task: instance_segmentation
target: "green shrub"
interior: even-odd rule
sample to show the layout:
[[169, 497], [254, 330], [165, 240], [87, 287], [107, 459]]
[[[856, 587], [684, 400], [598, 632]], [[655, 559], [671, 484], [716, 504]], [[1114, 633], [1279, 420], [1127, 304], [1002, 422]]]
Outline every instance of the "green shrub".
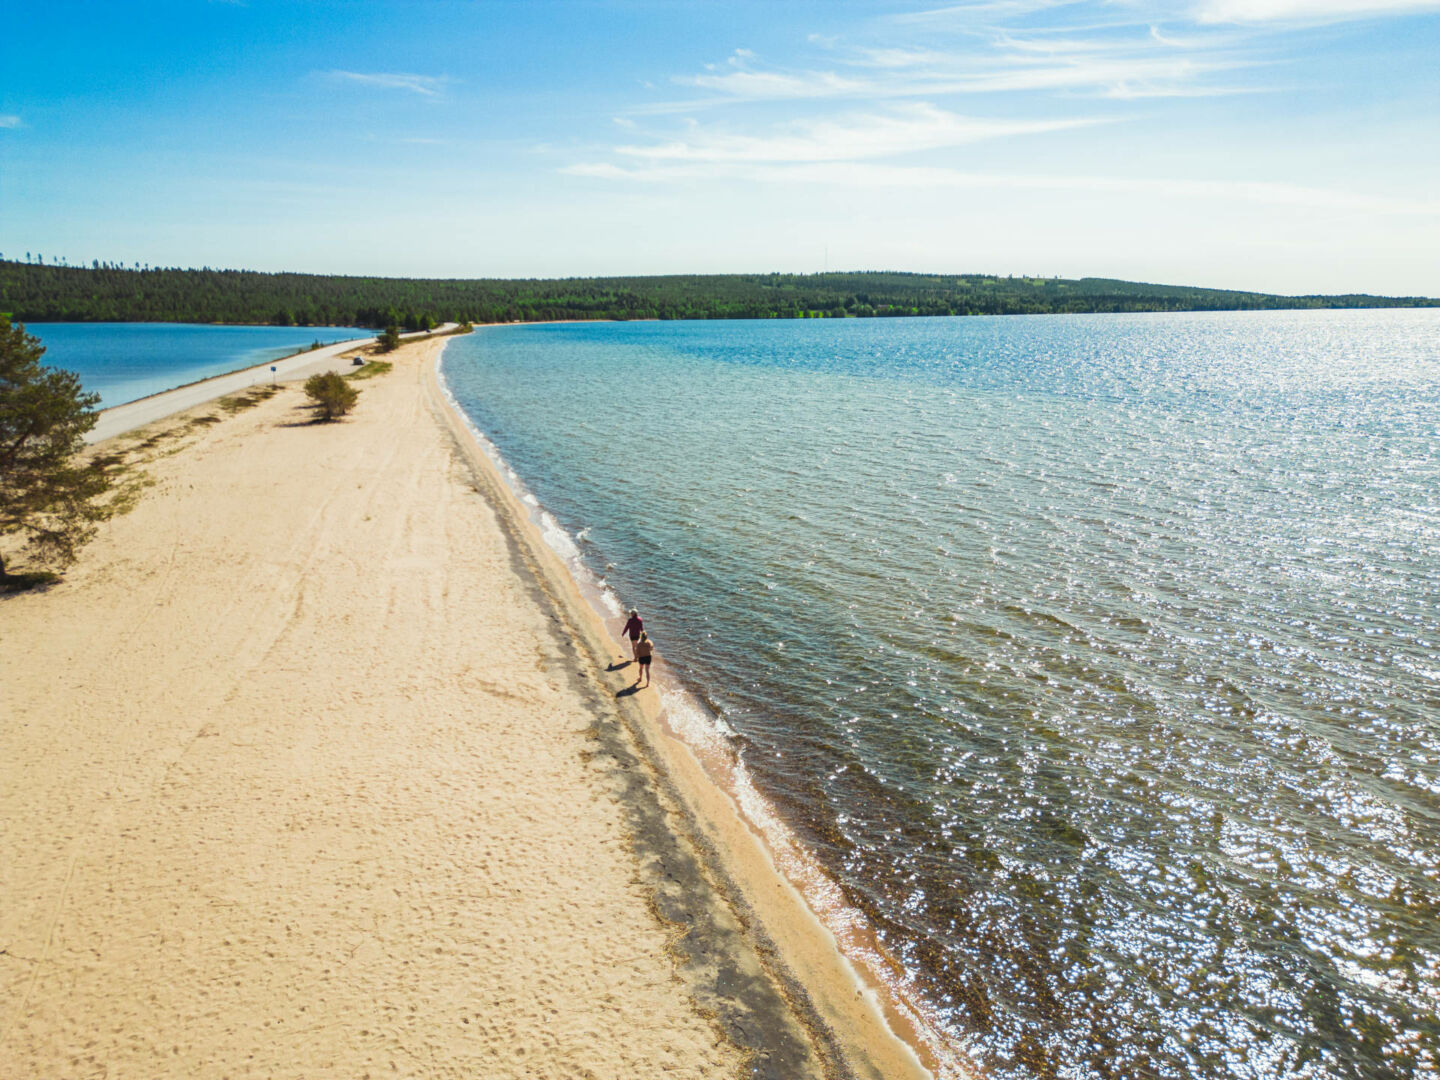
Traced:
[[311, 376], [304, 385], [304, 390], [322, 413], [324, 420], [329, 421], [343, 415], [352, 408], [358, 398], [359, 392], [335, 371]]
[[395, 325], [389, 325], [377, 339], [377, 351], [384, 353], [393, 351], [399, 347], [401, 343], [399, 327]]

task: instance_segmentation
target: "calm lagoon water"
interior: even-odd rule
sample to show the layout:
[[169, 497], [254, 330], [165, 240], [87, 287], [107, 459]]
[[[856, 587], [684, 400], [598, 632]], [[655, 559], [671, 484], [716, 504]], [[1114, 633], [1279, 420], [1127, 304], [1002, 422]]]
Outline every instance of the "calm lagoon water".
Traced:
[[952, 1038], [994, 1077], [1385, 1078], [1440, 1076], [1440, 311], [1360, 311], [776, 322], [610, 324], [488, 328], [448, 344], [444, 374], [457, 401], [623, 602], [640, 607], [667, 661], [731, 735], [754, 781], [899, 959]]
[[25, 328], [47, 347], [42, 363], [78, 373], [86, 390], [100, 393], [103, 409], [209, 377], [268, 362], [304, 349], [317, 340], [324, 344], [350, 339], [373, 336], [373, 332], [354, 328], [316, 327], [230, 326], [155, 323], [35, 323]]

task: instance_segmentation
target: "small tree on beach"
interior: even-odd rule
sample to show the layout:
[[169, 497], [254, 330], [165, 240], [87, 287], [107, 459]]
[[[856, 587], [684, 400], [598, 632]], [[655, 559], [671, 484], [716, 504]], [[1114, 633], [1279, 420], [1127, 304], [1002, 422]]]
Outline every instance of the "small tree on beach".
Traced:
[[379, 335], [377, 340], [378, 352], [387, 353], [393, 351], [399, 347], [401, 343], [399, 325], [390, 325]]
[[[0, 534], [21, 533], [28, 537], [28, 550], [39, 559], [63, 566], [74, 561], [78, 549], [95, 535], [97, 523], [112, 515], [115, 507], [101, 500], [113, 483], [99, 464], [76, 464], [75, 457], [84, 446], [84, 437], [97, 423], [99, 394], [83, 392], [77, 374], [44, 366], [39, 362], [45, 347], [6, 315], [0, 315]], [[0, 552], [0, 584], [9, 577]]]
[[311, 376], [304, 385], [304, 390], [323, 414], [323, 419], [329, 421], [345, 414], [357, 401], [359, 392], [335, 371]]

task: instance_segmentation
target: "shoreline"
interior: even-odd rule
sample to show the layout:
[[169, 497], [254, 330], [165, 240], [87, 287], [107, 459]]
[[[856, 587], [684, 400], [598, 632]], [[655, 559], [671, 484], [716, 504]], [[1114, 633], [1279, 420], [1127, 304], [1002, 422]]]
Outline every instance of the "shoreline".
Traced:
[[[324, 345], [318, 349], [305, 349], [287, 356], [200, 379], [100, 410], [95, 428], [86, 435], [86, 443], [93, 445], [144, 426], [162, 421], [181, 411], [198, 406], [230, 393], [249, 388], [269, 375], [278, 383], [292, 382], [328, 368], [344, 352], [374, 348], [376, 337], [359, 337]], [[447, 336], [457, 324], [444, 324], [431, 331], [401, 335], [404, 342]]]
[[[766, 933], [798, 995], [806, 997], [821, 1026], [842, 1044], [845, 1056], [877, 1067], [881, 1076], [961, 1078], [975, 1076], [975, 1066], [948, 1043], [924, 1001], [905, 978], [862, 915], [844, 904], [838, 887], [758, 793], [715, 722], [683, 684], [667, 676], [663, 655], [657, 651], [652, 694], [626, 695], [626, 712], [663, 773], [676, 784], [711, 853]], [[618, 602], [576, 549], [573, 555], [557, 549], [548, 534], [557, 532], [571, 548], [573, 543], [502, 456], [459, 407], [443, 378], [444, 350], [428, 364], [428, 385], [435, 395], [432, 405], [463, 449], [472, 468], [484, 473], [490, 502], [502, 505], [518, 537], [529, 547], [535, 575], [543, 577], [596, 658], [625, 657], [619, 631], [623, 619]], [[624, 692], [624, 679], [611, 678], [612, 690]], [[694, 722], [677, 713], [694, 713]]]
[[128, 515], [111, 520], [59, 586], [0, 601], [7, 707], [17, 722], [0, 727], [0, 864], [0, 1072], [44, 1076], [78, 1068], [153, 1076], [254, 1075], [277, 1069], [357, 1075], [423, 1063], [480, 1075], [556, 1074], [803, 1077], [924, 1076], [864, 998], [828, 1012], [826, 995], [850, 990], [813, 981], [840, 958], [808, 935], [820, 963], [772, 957], [789, 940], [753, 926], [746, 887], [710, 854], [744, 832], [738, 817], [708, 820], [703, 777], [664, 771], [672, 755], [632, 699], [616, 700], [602, 639], [557, 567], [451, 424], [430, 365], [445, 339], [399, 349], [391, 372], [366, 384], [358, 410], [340, 424], [314, 425], [293, 385], [227, 418], [196, 407], [155, 424], [143, 462], [151, 486]]
[[257, 371], [264, 367], [304, 355], [312, 355], [324, 349], [343, 344], [351, 345], [357, 348], [363, 348], [369, 343], [375, 340], [373, 336], [346, 339], [342, 342], [334, 342], [317, 349], [307, 347], [284, 355], [258, 365], [248, 365], [213, 374], [150, 393], [97, 411], [102, 413], [113, 409], [148, 401], [166, 394], [200, 385], [209, 381], [248, 372]]

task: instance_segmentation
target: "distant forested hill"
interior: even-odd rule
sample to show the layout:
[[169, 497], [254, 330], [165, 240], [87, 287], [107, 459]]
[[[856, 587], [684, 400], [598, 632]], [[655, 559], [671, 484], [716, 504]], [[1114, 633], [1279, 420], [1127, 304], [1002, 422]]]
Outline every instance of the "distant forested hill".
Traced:
[[654, 319], [769, 318], [1440, 306], [1436, 298], [1361, 295], [1293, 296], [1146, 284], [1097, 278], [1068, 279], [893, 273], [694, 275], [540, 280], [379, 278], [180, 268], [127, 269], [96, 262], [90, 268], [0, 260], [0, 309], [22, 322], [73, 321], [134, 321], [300, 325], [402, 326], [413, 329], [442, 321], [498, 322], [567, 319]]

